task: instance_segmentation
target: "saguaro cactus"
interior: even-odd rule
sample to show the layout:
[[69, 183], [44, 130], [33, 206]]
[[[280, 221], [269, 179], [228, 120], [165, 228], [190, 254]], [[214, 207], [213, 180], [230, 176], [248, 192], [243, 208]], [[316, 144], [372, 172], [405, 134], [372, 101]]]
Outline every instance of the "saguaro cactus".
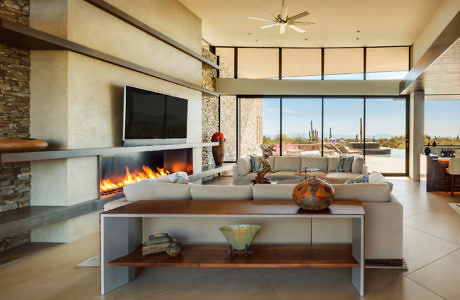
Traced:
[[363, 128], [362, 118], [360, 118], [360, 142], [363, 142], [363, 131], [362, 126]]

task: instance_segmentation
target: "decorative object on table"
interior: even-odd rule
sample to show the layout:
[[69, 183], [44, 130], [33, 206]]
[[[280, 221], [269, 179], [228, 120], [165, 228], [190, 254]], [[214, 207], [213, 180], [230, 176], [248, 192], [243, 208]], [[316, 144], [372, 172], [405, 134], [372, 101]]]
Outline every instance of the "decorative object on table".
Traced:
[[166, 233], [159, 233], [154, 235], [150, 235], [148, 240], [143, 244], [142, 249], [142, 256], [144, 256], [157, 253], [165, 252], [168, 248], [171, 245], [172, 241], [171, 237]]
[[170, 257], [174, 257], [178, 255], [179, 255], [183, 247], [183, 244], [179, 242], [175, 239], [173, 239], [171, 243], [167, 249], [166, 250], [167, 255], [172, 256]]
[[223, 133], [219, 132], [215, 132], [217, 133], [214, 133], [211, 139], [212, 142], [219, 142], [219, 146], [212, 146], [212, 150], [213, 156], [216, 166], [220, 166], [223, 164], [224, 158], [224, 145], [225, 139]]
[[274, 145], [270, 146], [262, 144], [261, 146], [260, 146], [263, 152], [263, 156], [261, 159], [264, 168], [257, 172], [257, 175], [254, 180], [253, 183], [262, 184], [269, 184], [271, 183], [271, 179], [266, 177], [266, 174], [271, 171], [271, 167], [269, 162], [267, 160], [269, 156], [273, 156]]
[[0, 139], [0, 153], [15, 152], [40, 151], [45, 150], [48, 146], [47, 142], [39, 139], [25, 138], [7, 138], [5, 139]]
[[296, 186], [293, 191], [293, 199], [300, 208], [307, 210], [317, 211], [327, 209], [334, 199], [335, 194], [332, 186], [324, 180], [318, 178], [314, 177], [309, 178]]
[[233, 225], [223, 226], [219, 228], [222, 233], [230, 245], [231, 255], [236, 254], [243, 253], [247, 255], [251, 253], [249, 249], [257, 234], [261, 228], [261, 225], [247, 224], [242, 224], [238, 225]]
[[425, 155], [429, 155], [431, 152], [431, 148], [428, 146], [427, 145], [424, 149], [424, 153]]

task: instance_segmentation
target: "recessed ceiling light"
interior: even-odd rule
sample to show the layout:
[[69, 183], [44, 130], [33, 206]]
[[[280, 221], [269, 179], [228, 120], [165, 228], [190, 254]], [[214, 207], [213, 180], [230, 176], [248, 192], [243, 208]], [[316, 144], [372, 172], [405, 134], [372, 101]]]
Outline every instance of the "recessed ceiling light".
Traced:
[[356, 37], [356, 40], [359, 40], [359, 37]]
[[358, 33], [360, 33], [360, 30], [355, 31]]
[[305, 40], [308, 40], [308, 38], [305, 38]]

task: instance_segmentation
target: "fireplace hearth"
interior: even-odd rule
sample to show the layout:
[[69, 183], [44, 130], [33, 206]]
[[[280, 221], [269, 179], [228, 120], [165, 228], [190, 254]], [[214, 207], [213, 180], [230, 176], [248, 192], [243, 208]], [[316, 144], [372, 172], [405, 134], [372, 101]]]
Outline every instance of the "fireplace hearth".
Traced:
[[176, 172], [183, 171], [189, 174], [193, 174], [193, 166], [192, 149], [177, 149], [175, 150], [155, 151], [125, 154], [102, 156], [99, 159], [99, 170], [100, 198], [104, 198], [119, 194], [123, 192], [123, 186], [131, 183], [135, 183], [145, 179], [160, 177]]

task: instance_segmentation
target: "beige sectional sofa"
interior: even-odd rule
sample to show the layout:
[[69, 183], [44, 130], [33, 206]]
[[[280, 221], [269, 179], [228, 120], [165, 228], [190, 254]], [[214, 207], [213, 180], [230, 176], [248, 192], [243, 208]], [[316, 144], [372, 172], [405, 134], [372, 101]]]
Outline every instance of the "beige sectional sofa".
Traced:
[[[351, 243], [351, 219], [300, 219], [278, 218], [216, 217], [200, 218], [167, 217], [163, 218], [144, 218], [144, 234], [146, 238], [150, 233], [167, 232], [185, 242], [192, 243], [226, 243], [218, 229], [220, 226], [232, 224], [250, 223], [261, 224], [263, 228], [257, 238], [256, 243], [316, 243], [320, 244], [335, 243]], [[348, 184], [333, 184], [337, 200], [363, 201], [365, 215], [365, 259], [402, 259], [403, 237], [403, 208], [399, 201], [391, 194], [391, 185], [384, 183]], [[148, 200], [250, 200], [254, 201], [267, 200], [279, 200], [292, 201], [292, 190], [296, 184], [272, 185], [250, 185], [236, 186], [232, 185], [224, 186], [179, 184], [143, 182], [135, 184], [130, 184], [124, 188], [126, 199], [114, 201], [107, 204], [103, 209], [108, 210], [126, 204], [131, 201]]]
[[[343, 183], [349, 179], [353, 179], [362, 174], [367, 174], [368, 170], [361, 157], [355, 155], [351, 172], [337, 172], [337, 168], [339, 161], [338, 157], [304, 156], [272, 156], [268, 158], [272, 169], [266, 176], [275, 181], [280, 181], [280, 183], [292, 182], [293, 183], [297, 182], [301, 179], [293, 174], [296, 172], [304, 172], [305, 167], [319, 169], [319, 171], [313, 172], [309, 172], [309, 174], [319, 176], [326, 176], [335, 179], [337, 183]], [[250, 157], [239, 158], [233, 170], [233, 184], [237, 185], [250, 184], [257, 174], [251, 172], [251, 161]]]

